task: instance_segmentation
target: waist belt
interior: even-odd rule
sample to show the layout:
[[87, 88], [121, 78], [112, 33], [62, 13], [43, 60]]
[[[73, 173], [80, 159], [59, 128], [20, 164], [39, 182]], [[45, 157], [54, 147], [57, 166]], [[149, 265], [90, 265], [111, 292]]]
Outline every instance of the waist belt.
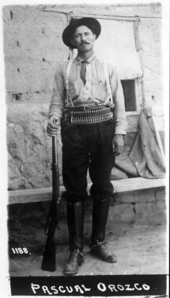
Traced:
[[111, 119], [112, 117], [113, 119], [113, 113], [110, 108], [104, 108], [102, 109], [96, 109], [84, 110], [84, 111], [76, 109], [69, 109], [64, 111], [65, 120], [69, 120], [72, 124], [90, 124], [103, 122]]

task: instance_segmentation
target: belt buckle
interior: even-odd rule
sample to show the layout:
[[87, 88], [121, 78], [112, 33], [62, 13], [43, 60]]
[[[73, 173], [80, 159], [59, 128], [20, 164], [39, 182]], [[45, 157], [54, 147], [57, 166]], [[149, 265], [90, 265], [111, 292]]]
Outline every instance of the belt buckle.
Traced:
[[66, 110], [64, 113], [64, 120], [66, 121], [70, 121], [71, 114], [70, 111]]

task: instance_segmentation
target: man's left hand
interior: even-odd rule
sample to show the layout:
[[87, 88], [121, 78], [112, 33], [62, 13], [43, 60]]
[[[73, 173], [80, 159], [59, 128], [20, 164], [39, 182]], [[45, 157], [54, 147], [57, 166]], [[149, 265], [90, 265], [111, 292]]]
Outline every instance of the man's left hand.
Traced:
[[114, 136], [112, 143], [113, 152], [115, 156], [118, 155], [119, 155], [123, 152], [124, 144], [124, 140], [123, 135], [118, 134]]

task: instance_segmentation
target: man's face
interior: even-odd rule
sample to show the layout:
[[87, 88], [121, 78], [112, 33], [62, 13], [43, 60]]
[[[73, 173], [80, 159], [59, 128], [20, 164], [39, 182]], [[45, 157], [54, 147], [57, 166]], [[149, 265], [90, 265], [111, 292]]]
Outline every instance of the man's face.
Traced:
[[71, 40], [71, 43], [77, 48], [79, 52], [87, 52], [93, 49], [93, 45], [96, 38], [96, 35], [87, 27], [83, 25], [78, 27], [77, 27], [75, 31]]

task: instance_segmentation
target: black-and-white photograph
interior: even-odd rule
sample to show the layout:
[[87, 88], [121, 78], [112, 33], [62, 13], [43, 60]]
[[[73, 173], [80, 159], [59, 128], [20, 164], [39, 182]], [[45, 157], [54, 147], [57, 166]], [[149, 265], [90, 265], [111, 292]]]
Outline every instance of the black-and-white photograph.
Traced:
[[166, 126], [166, 117], [168, 112], [166, 108], [165, 82], [163, 38], [164, 18], [162, 1], [114, 3], [68, 3], [24, 5], [18, 4], [3, 5], [2, 10], [5, 92], [6, 116], [7, 184], [7, 236], [8, 276], [10, 287], [10, 295], [37, 296], [140, 296], [167, 297], [168, 251], [167, 173]]

